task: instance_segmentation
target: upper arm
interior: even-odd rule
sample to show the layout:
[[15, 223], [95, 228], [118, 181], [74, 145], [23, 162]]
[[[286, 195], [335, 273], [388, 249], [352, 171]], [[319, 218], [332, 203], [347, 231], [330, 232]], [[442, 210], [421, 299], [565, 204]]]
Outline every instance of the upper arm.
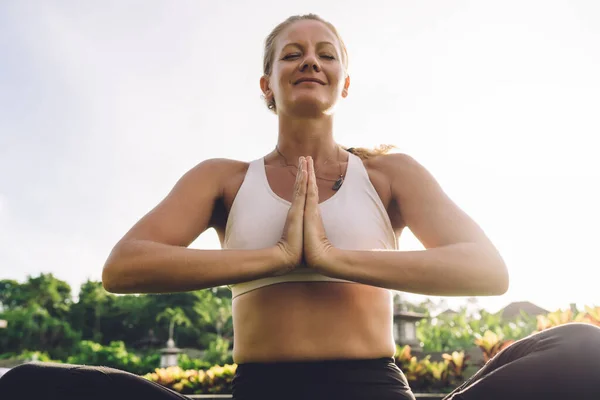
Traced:
[[138, 221], [125, 235], [119, 243], [131, 240], [146, 240], [171, 245], [187, 247], [202, 233], [207, 229], [217, 200], [221, 197], [222, 189], [222, 182], [220, 178], [228, 160], [211, 159], [202, 162], [187, 172], [181, 177], [168, 194], [161, 202]]
[[432, 175], [421, 165], [411, 157], [404, 154], [391, 154], [386, 167], [390, 175], [391, 187], [393, 199], [400, 211], [403, 220], [406, 225], [425, 248], [432, 248], [466, 242], [492, 245], [480, 227], [461, 209], [450, 199]]

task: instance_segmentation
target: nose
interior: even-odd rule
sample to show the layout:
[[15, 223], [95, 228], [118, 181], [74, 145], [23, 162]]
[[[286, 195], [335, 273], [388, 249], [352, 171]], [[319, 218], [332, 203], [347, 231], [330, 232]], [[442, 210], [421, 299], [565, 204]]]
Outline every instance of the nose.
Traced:
[[311, 54], [307, 54], [300, 66], [300, 71], [304, 72], [308, 69], [312, 69], [316, 72], [320, 72], [320, 66], [318, 62], [318, 60], [315, 56]]

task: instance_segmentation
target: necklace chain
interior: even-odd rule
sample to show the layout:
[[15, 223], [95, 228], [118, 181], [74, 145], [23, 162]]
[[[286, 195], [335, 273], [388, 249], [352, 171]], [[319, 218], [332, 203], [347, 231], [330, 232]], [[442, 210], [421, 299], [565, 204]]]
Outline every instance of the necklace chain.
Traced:
[[[316, 178], [327, 181], [335, 182], [331, 190], [337, 191], [342, 185], [344, 181], [344, 178], [342, 170], [341, 163], [339, 160], [339, 145], [337, 148], [338, 162], [340, 173], [338, 179], [332, 179], [317, 177], [316, 174], [318, 171], [320, 169], [330, 161], [332, 157], [328, 158], [321, 166], [314, 171]], [[279, 155], [284, 159], [282, 162], [282, 166], [298, 168], [298, 167], [294, 165], [288, 164], [287, 158], [282, 153], [279, 149], [277, 144], [276, 146], [276, 150]], [[288, 169], [289, 172], [294, 176], [293, 172]]]

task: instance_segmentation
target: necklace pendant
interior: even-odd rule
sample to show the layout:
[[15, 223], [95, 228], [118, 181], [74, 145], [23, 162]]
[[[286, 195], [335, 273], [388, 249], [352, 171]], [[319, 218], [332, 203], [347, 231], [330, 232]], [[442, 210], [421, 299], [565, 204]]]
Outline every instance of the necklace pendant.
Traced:
[[344, 181], [343, 177], [341, 175], [340, 178], [337, 180], [335, 182], [332, 188], [332, 190], [336, 191], [340, 189]]

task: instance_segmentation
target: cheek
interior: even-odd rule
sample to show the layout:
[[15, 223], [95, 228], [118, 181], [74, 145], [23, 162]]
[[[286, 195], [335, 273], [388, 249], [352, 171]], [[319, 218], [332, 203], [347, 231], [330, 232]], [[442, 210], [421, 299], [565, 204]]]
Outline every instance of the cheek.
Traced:
[[329, 82], [331, 82], [332, 86], [334, 86], [337, 92], [338, 90], [340, 93], [343, 89], [345, 77], [345, 72], [341, 69], [334, 69], [329, 72], [328, 77]]
[[288, 90], [289, 86], [289, 75], [284, 70], [278, 69], [274, 70], [270, 80], [270, 88], [274, 95], [277, 95], [286, 90]]

